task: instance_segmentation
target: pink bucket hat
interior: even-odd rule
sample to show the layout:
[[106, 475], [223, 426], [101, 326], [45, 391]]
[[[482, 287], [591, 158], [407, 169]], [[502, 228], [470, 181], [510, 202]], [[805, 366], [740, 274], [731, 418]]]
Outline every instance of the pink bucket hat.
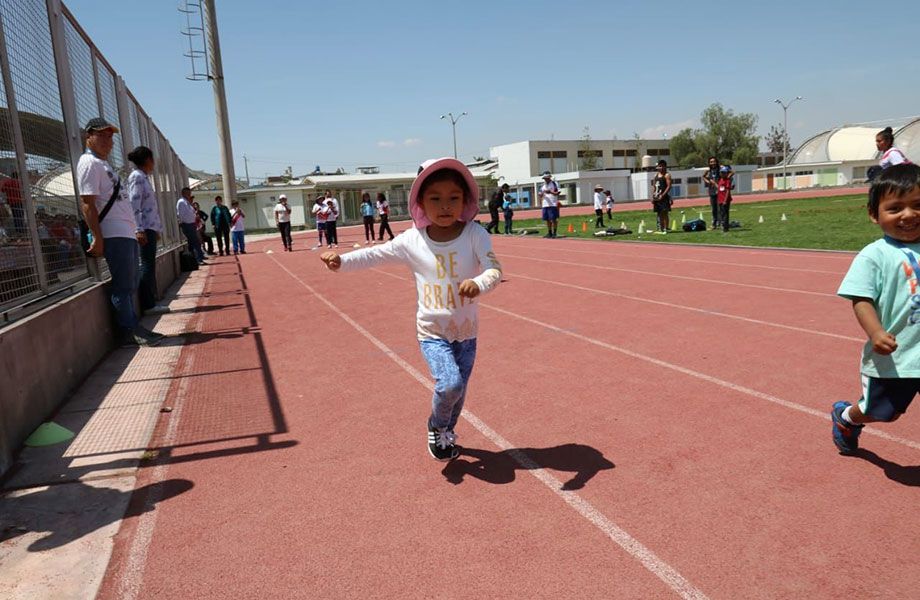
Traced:
[[447, 157], [425, 161], [419, 168], [418, 175], [412, 184], [409, 196], [409, 210], [416, 228], [420, 229], [431, 224], [418, 200], [419, 192], [424, 181], [432, 174], [442, 169], [448, 169], [458, 172], [464, 179], [469, 189], [470, 197], [465, 198], [465, 206], [459, 220], [466, 222], [472, 220], [479, 213], [479, 188], [469, 169], [457, 159]]

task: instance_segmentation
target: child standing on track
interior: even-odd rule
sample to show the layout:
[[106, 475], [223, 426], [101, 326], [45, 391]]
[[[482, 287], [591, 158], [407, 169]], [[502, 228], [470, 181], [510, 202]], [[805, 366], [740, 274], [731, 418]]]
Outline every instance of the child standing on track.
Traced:
[[717, 183], [717, 199], [719, 211], [719, 222], [723, 228], [723, 232], [728, 232], [730, 228], [729, 214], [732, 197], [732, 189], [734, 186], [731, 168], [727, 166], [722, 166], [720, 170], [720, 176]]
[[885, 169], [872, 184], [869, 193], [868, 211], [871, 220], [880, 226], [885, 237], [866, 246], [855, 258], [838, 291], [839, 295], [852, 301], [856, 318], [868, 337], [862, 353], [862, 397], [856, 405], [841, 401], [834, 403], [832, 413], [834, 443], [842, 454], [854, 454], [858, 448], [858, 438], [865, 423], [894, 421], [904, 413], [920, 389], [920, 263], [917, 258], [920, 253], [920, 165], [902, 164]]
[[337, 201], [327, 195], [325, 201], [326, 205], [323, 209], [323, 213], [325, 218], [325, 228], [328, 248], [338, 247], [337, 228], [337, 220], [339, 215]]
[[502, 205], [504, 221], [504, 234], [511, 235], [513, 231], [512, 226], [514, 212], [513, 207], [513, 197], [509, 194], [505, 194]]
[[231, 226], [231, 233], [234, 255], [239, 253], [246, 254], [245, 247], [245, 215], [241, 209], [238, 199], [231, 202], [230, 220]]
[[374, 217], [376, 210], [371, 200], [370, 194], [367, 192], [362, 193], [361, 213], [363, 218], [364, 229], [366, 240], [366, 245], [371, 245], [375, 240], [375, 235], [374, 228], [375, 222]]
[[411, 188], [408, 203], [415, 227], [402, 233], [389, 244], [355, 251], [341, 256], [333, 252], [324, 253], [321, 258], [330, 270], [352, 271], [388, 263], [403, 263], [413, 271], [417, 289], [417, 333], [422, 353], [428, 364], [435, 382], [432, 411], [428, 421], [428, 452], [438, 461], [450, 461], [458, 455], [455, 428], [462, 410], [476, 354], [478, 319], [478, 296], [495, 288], [501, 280], [501, 267], [493, 252], [489, 233], [472, 221], [478, 213], [479, 189], [470, 171], [458, 159], [442, 158], [424, 162]]
[[318, 244], [312, 249], [315, 250], [322, 247], [326, 228], [326, 217], [324, 211], [324, 196], [320, 196], [315, 199], [314, 205], [311, 210], [311, 212], [315, 219], [318, 236]]
[[608, 220], [612, 222], [612, 214], [614, 206], [615, 200], [610, 190], [604, 190], [605, 197], [606, 211]]

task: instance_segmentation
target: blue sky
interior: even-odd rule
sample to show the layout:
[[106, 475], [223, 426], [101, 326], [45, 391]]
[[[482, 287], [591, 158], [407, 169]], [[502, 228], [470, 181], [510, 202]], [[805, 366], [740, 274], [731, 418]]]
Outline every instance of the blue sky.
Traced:
[[[295, 173], [378, 164], [384, 171], [411, 170], [423, 159], [452, 153], [450, 125], [438, 117], [448, 111], [470, 113], [457, 124], [460, 158], [487, 155], [490, 146], [528, 139], [578, 138], [586, 125], [594, 138], [659, 136], [696, 123], [700, 111], [712, 102], [759, 115], [759, 134], [783, 119], [772, 98], [807, 97], [790, 111], [789, 127], [793, 145], [815, 132], [840, 124], [920, 114], [916, 33], [920, 4], [915, 0], [891, 0], [879, 6], [847, 0], [829, 3], [778, 0], [770, 3], [583, 1], [498, 1], [436, 2], [216, 0], [237, 173], [243, 175], [243, 153], [250, 157], [250, 175], [256, 179], [293, 165]], [[185, 23], [172, 0], [70, 0], [65, 2], [191, 168], [220, 170], [211, 85], [185, 80], [189, 67], [179, 29]]]

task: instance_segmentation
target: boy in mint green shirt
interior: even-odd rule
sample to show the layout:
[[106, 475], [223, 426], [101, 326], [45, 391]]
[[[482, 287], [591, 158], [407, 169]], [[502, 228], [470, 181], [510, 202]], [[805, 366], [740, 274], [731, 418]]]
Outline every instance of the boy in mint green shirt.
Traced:
[[838, 291], [839, 295], [852, 301], [855, 315], [868, 337], [862, 353], [862, 397], [856, 405], [845, 402], [836, 402], [831, 413], [833, 424], [833, 440], [842, 454], [854, 454], [858, 448], [858, 438], [865, 423], [894, 421], [904, 413], [920, 389], [920, 165], [903, 164], [886, 169], [873, 183], [869, 192], [868, 212], [870, 219], [880, 227], [885, 236], [865, 247], [855, 258]]

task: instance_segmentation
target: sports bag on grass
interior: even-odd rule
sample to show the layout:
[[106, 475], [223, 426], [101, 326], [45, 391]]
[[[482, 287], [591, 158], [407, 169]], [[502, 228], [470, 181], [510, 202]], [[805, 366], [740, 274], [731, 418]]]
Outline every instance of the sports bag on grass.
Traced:
[[687, 232], [691, 232], [706, 231], [706, 222], [701, 219], [694, 219], [696, 220], [689, 221], [683, 224], [683, 231]]

